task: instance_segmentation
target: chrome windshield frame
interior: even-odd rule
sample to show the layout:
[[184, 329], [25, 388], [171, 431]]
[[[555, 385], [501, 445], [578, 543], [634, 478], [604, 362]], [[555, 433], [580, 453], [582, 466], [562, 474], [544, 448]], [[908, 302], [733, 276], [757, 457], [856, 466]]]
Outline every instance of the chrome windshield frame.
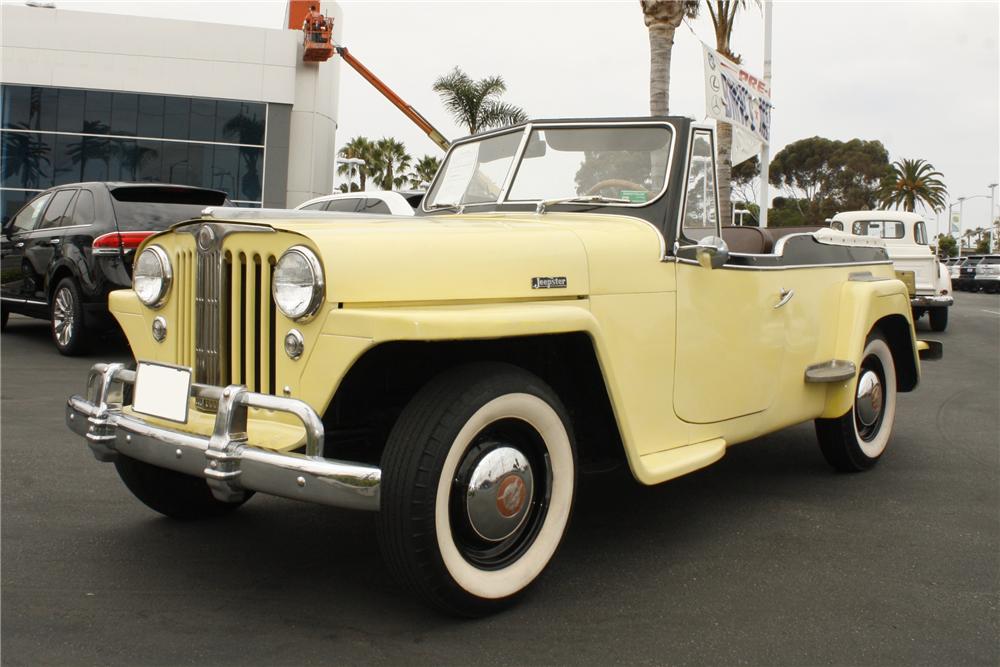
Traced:
[[[594, 202], [580, 203], [568, 202], [560, 205], [595, 207], [634, 208], [643, 208], [654, 204], [665, 196], [670, 187], [678, 129], [673, 123], [665, 120], [635, 120], [563, 122], [554, 121], [528, 122], [523, 126], [521, 140], [506, 174], [496, 201], [470, 203], [461, 205], [466, 209], [477, 206], [499, 206], [507, 204], [524, 205], [536, 204], [544, 199], [513, 200], [509, 198], [509, 193], [524, 155], [532, 132], [539, 129], [605, 128], [610, 127], [661, 127], [670, 131], [670, 141], [668, 147], [663, 186], [656, 195], [645, 202], [637, 203], [598, 203]], [[458, 146], [481, 141], [510, 132], [510, 128], [502, 128], [497, 130], [472, 136], [455, 142], [450, 146], [438, 175], [440, 177], [452, 153]], [[421, 211], [425, 213], [435, 213], [435, 208], [427, 209], [429, 197], [425, 197], [420, 206]]]

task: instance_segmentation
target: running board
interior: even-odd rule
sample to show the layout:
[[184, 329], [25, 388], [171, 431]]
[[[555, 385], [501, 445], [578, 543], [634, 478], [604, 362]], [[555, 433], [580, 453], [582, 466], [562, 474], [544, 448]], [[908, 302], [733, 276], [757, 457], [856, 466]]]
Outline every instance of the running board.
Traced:
[[808, 366], [805, 372], [805, 383], [833, 383], [840, 382], [852, 379], [856, 373], [856, 367], [854, 363], [850, 361], [840, 360], [832, 360]]

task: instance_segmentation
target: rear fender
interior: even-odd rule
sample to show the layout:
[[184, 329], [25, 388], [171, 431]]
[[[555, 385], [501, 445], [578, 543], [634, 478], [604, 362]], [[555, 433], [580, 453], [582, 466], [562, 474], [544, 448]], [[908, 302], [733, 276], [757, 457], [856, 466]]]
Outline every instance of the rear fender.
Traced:
[[[851, 361], [859, 367], [868, 337], [877, 328], [885, 338], [892, 352], [897, 371], [897, 390], [910, 392], [918, 382], [920, 368], [909, 298], [905, 284], [896, 279], [870, 282], [848, 282], [843, 287], [840, 304], [837, 339], [834, 355], [835, 359]], [[846, 381], [829, 385], [825, 407], [821, 418], [837, 418], [849, 411], [854, 401], [854, 377]]]

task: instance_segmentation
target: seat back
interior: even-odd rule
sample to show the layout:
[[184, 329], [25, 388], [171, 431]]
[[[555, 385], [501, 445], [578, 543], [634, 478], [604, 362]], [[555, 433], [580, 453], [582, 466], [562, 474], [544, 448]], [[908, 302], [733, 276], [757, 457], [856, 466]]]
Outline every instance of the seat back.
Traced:
[[721, 229], [722, 237], [732, 253], [743, 254], [767, 254], [773, 251], [774, 240], [768, 229], [748, 226], [723, 226]]

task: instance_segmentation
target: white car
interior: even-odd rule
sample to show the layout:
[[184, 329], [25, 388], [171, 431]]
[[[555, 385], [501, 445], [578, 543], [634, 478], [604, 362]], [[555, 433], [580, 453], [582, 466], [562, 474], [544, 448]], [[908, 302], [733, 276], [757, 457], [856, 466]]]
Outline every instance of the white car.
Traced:
[[831, 219], [831, 227], [854, 235], [881, 238], [897, 270], [912, 271], [915, 275], [916, 294], [911, 298], [914, 320], [928, 312], [931, 328], [935, 331], [945, 331], [948, 320], [948, 309], [953, 303], [951, 275], [949, 270], [930, 249], [925, 221], [920, 215], [908, 212], [875, 210], [877, 211], [856, 211], [839, 213]]
[[308, 200], [297, 206], [294, 210], [307, 210], [354, 213], [413, 216], [415, 207], [419, 205], [423, 198], [425, 191], [360, 191], [327, 195]]

